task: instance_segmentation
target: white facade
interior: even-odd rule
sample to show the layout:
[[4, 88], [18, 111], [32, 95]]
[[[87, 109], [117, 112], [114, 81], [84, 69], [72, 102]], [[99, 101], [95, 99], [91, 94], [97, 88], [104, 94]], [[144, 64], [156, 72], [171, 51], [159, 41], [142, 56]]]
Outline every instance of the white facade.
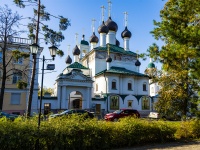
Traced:
[[[50, 104], [50, 111], [56, 111], [68, 109], [87, 109], [95, 111], [99, 108], [101, 112], [112, 112], [118, 109], [123, 108], [128, 108], [137, 109], [140, 113], [145, 115], [149, 113], [152, 109], [152, 102], [149, 91], [149, 77], [139, 72], [140, 66], [136, 66], [135, 64], [137, 60], [137, 54], [131, 51], [131, 49], [129, 46], [130, 38], [126, 39], [125, 38], [124, 47], [120, 47], [119, 45], [116, 45], [116, 31], [109, 30], [108, 34], [100, 33], [100, 46], [92, 43], [91, 42], [90, 47], [85, 41], [81, 41], [80, 47], [80, 52], [79, 61], [75, 59], [75, 62], [67, 66], [64, 70], [58, 77], [55, 84], [55, 97], [47, 98], [43, 97], [43, 104], [42, 109], [46, 103]], [[107, 62], [108, 55], [113, 59]], [[100, 108], [95, 107], [98, 105]]]

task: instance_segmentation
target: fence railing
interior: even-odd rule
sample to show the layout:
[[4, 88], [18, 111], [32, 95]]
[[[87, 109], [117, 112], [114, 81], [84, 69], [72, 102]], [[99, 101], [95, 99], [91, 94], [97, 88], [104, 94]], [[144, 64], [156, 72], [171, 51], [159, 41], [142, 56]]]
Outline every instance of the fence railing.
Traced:
[[[18, 44], [16, 43], [21, 44], [30, 44], [28, 45], [32, 44], [32, 40], [30, 39], [25, 38], [15, 37], [10, 36], [10, 37], [7, 38], [7, 42], [13, 44], [15, 43]], [[3, 40], [1, 34], [0, 36], [0, 42]]]

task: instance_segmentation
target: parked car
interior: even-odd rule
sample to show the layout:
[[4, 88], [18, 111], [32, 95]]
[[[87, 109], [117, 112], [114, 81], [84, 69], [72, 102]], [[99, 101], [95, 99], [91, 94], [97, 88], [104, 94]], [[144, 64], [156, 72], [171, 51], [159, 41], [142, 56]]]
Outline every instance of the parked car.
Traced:
[[[150, 112], [148, 116], [148, 118], [153, 119], [158, 119], [156, 120], [161, 119], [175, 121], [181, 120], [181, 113], [179, 113], [172, 115], [167, 114], [163, 114], [156, 112]], [[191, 119], [194, 117], [188, 112], [186, 116], [186, 119]]]
[[74, 114], [80, 115], [84, 115], [86, 119], [87, 118], [94, 118], [94, 114], [93, 113], [86, 110], [78, 109], [69, 109], [71, 110], [66, 110], [60, 113], [50, 115], [49, 118], [53, 118], [67, 116]]
[[11, 114], [1, 111], [0, 112], [0, 118], [6, 117], [8, 119], [14, 121], [18, 116], [19, 118], [19, 116], [15, 114]]
[[140, 114], [137, 110], [133, 109], [119, 109], [121, 110], [117, 110], [112, 113], [109, 113], [104, 116], [104, 119], [107, 121], [117, 121], [121, 118], [128, 117], [126, 116], [131, 116], [139, 118], [140, 116]]

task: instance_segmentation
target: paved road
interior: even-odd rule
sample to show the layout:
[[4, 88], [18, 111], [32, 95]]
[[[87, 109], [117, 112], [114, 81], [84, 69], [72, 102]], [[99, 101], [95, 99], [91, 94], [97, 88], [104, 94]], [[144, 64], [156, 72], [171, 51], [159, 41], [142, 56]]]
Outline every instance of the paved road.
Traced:
[[137, 146], [130, 148], [126, 148], [114, 149], [117, 150], [200, 150], [200, 140], [196, 141], [184, 141], [174, 142], [159, 144], [152, 144], [141, 146]]

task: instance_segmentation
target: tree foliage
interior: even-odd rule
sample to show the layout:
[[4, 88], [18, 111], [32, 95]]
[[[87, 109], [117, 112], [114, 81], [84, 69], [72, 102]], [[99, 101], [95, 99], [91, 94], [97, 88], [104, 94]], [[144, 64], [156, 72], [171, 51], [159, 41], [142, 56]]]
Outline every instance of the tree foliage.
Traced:
[[[42, 93], [43, 97], [45, 93], [46, 94], [54, 95], [54, 89], [52, 88], [43, 87], [43, 95]], [[38, 94], [39, 97], [41, 94], [41, 87], [39, 87]]]
[[[62, 16], [55, 16], [47, 12], [44, 5], [42, 3], [41, 5], [41, 0], [30, 0], [26, 1], [18, 0], [13, 0], [14, 3], [21, 8], [25, 8], [27, 6], [34, 6], [38, 7], [35, 9], [34, 7], [33, 12], [34, 16], [31, 18], [30, 16], [31, 21], [28, 25], [29, 33], [29, 37], [34, 39], [36, 44], [38, 44], [39, 34], [43, 35], [43, 39], [45, 40], [46, 44], [50, 43], [50, 44], [58, 47], [60, 42], [61, 42], [64, 40], [64, 36], [62, 32], [63, 31], [67, 29], [70, 25], [70, 21]], [[27, 116], [30, 116], [31, 112], [32, 99], [33, 93], [35, 76], [36, 64], [36, 59], [37, 58], [33, 57], [33, 68], [30, 85], [29, 96], [28, 101]], [[47, 21], [49, 21], [51, 17], [53, 17], [57, 19], [59, 19], [59, 31], [54, 31], [53, 29], [49, 28], [50, 27], [42, 22]], [[64, 55], [64, 52], [62, 50], [58, 50], [57, 53], [57, 55], [62, 56]]]
[[174, 113], [181, 112], [182, 115], [186, 115], [189, 109], [192, 104], [192, 100], [196, 95], [199, 90], [199, 75], [200, 69], [199, 56], [200, 38], [200, 5], [199, 0], [170, 0], [166, 2], [164, 7], [160, 12], [161, 22], [154, 21], [155, 28], [151, 33], [154, 35], [155, 39], [164, 41], [166, 44], [159, 49], [156, 49], [157, 46], [155, 44], [149, 47], [149, 56], [154, 59], [159, 60], [162, 64], [162, 71], [157, 71], [157, 76], [153, 78], [154, 82], [158, 82], [162, 89], [159, 92], [159, 100], [157, 104], [157, 109], [162, 112], [171, 111]]

